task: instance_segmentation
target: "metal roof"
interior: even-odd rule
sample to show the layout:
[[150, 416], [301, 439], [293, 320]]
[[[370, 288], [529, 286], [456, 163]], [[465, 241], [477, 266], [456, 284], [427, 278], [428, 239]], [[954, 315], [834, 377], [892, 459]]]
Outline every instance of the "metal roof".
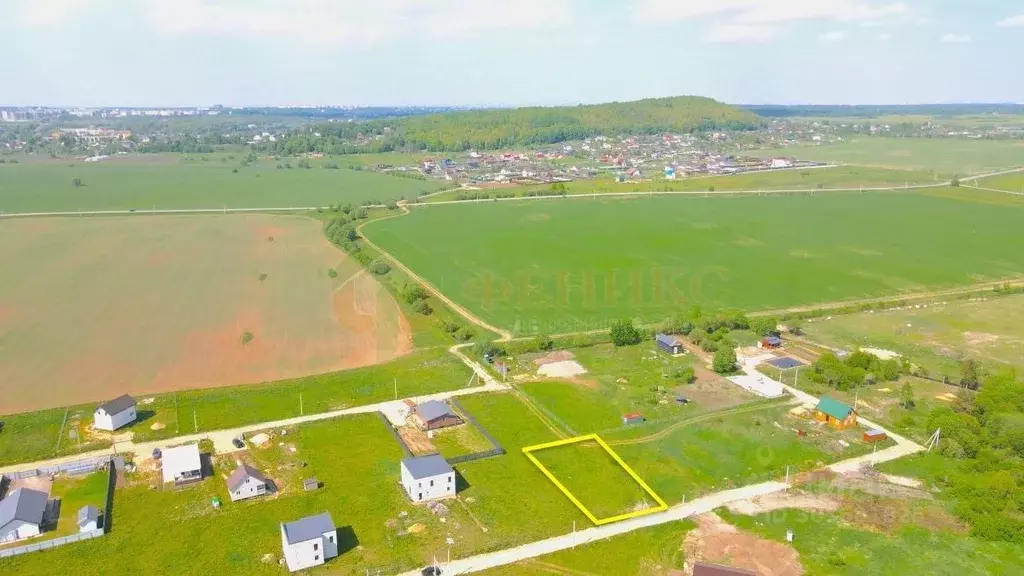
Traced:
[[91, 522], [98, 522], [99, 513], [98, 508], [92, 505], [87, 505], [79, 510], [77, 516], [77, 522], [79, 527], [80, 527]]
[[423, 479], [453, 472], [452, 468], [442, 456], [438, 454], [434, 454], [425, 456], [404, 458], [401, 463], [414, 479]]
[[18, 520], [37, 525], [41, 525], [48, 498], [47, 493], [25, 488], [21, 488], [14, 491], [0, 502], [0, 528], [14, 521]]
[[656, 340], [670, 346], [679, 346], [683, 345], [683, 341], [679, 336], [660, 333], [656, 335]]
[[167, 448], [162, 451], [162, 469], [164, 482], [171, 482], [175, 481], [175, 476], [178, 476], [185, 472], [189, 472], [197, 470], [201, 470], [201, 462], [199, 449], [197, 444], [188, 444], [182, 446]]
[[315, 539], [321, 538], [325, 533], [334, 531], [336, 527], [329, 513], [325, 512], [318, 515], [308, 517], [289, 523], [282, 523], [282, 530], [288, 544], [295, 544]]
[[779, 369], [790, 369], [806, 365], [795, 358], [787, 357], [782, 357], [767, 361], [767, 363]]
[[266, 483], [266, 478], [262, 473], [246, 464], [240, 464], [227, 479], [227, 486], [229, 491], [233, 492], [242, 486], [247, 478], [252, 478], [262, 483]]
[[129, 395], [123, 395], [97, 407], [96, 411], [103, 410], [105, 413], [110, 415], [117, 414], [137, 405], [137, 403], [135, 399]]
[[841, 420], [846, 419], [853, 410], [851, 407], [839, 401], [823, 395], [819, 401], [816, 409], [834, 418]]
[[417, 406], [415, 412], [418, 417], [425, 422], [430, 422], [446, 416], [455, 416], [454, 412], [450, 409], [448, 405], [439, 401], [428, 401]]

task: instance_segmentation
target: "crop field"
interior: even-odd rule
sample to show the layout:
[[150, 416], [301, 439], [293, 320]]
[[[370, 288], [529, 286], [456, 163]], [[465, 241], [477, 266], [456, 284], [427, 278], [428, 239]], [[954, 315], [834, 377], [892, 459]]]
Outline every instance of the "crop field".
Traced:
[[706, 309], [737, 308], [753, 311], [928, 291], [1020, 276], [1024, 271], [1024, 254], [1015, 248], [1024, 235], [1019, 223], [1024, 215], [1024, 205], [993, 204], [907, 193], [853, 193], [798, 196], [727, 198], [662, 198], [555, 200], [420, 207], [405, 216], [367, 224], [362, 232], [452, 299], [488, 321], [517, 333], [541, 332], [556, 333], [605, 327], [613, 319], [631, 317], [653, 322], [696, 304]]
[[1024, 172], [1008, 174], [979, 180], [980, 181], [970, 181], [968, 184], [996, 190], [1002, 190], [1024, 195]]
[[[619, 183], [609, 177], [576, 180], [565, 184], [566, 195], [675, 191], [718, 193], [742, 191], [845, 189], [898, 187], [908, 185], [937, 183], [938, 177], [930, 172], [855, 166], [828, 167], [754, 172], [723, 176], [703, 176], [665, 180], [659, 168], [642, 180]], [[519, 186], [499, 189], [491, 192], [513, 193], [517, 196], [523, 196], [531, 192], [550, 192], [550, 185], [538, 186]], [[437, 202], [456, 199], [460, 191], [449, 191], [429, 197], [426, 202]]]
[[[266, 160], [240, 167], [240, 159], [227, 162], [223, 155], [200, 156], [160, 155], [146, 158], [128, 157], [93, 163], [78, 161], [55, 161], [8, 163], [0, 164], [0, 213], [119, 210], [320, 207], [338, 203], [378, 203], [402, 197], [409, 198], [442, 188], [445, 184], [344, 169], [324, 169], [324, 161], [315, 161], [311, 168], [276, 168], [276, 161]], [[292, 158], [288, 165], [297, 164]]]
[[944, 177], [961, 176], [986, 173], [1021, 166], [1024, 161], [1024, 141], [977, 140], [946, 138], [906, 138], [864, 137], [837, 144], [797, 146], [750, 151], [755, 155], [766, 157], [782, 155], [793, 156], [802, 160], [845, 163], [867, 166], [923, 171], [932, 171]]
[[[325, 239], [318, 221], [300, 217], [261, 215], [154, 216], [150, 217], [32, 219], [0, 221], [0, 352], [1, 414], [105, 400], [124, 393], [154, 393], [270, 381], [378, 363], [408, 353], [411, 347], [408, 325], [393, 298]], [[337, 279], [330, 279], [328, 269], [338, 269]]]

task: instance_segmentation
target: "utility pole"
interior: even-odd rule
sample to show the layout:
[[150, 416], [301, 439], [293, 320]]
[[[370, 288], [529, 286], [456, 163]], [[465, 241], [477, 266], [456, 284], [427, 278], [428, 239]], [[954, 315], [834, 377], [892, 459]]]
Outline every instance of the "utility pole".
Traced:
[[576, 523], [574, 519], [573, 523], [572, 540], [572, 548], [574, 549], [576, 545]]
[[394, 380], [394, 394], [395, 400], [398, 400], [397, 383], [397, 377], [395, 377]]
[[300, 416], [304, 416], [303, 402], [303, 398], [301, 390], [299, 395], [300, 405]]

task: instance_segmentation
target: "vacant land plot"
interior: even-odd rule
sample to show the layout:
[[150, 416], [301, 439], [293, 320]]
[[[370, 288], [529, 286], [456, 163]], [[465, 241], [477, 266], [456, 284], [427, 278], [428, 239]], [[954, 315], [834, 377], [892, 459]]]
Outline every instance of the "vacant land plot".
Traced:
[[[149, 393], [267, 381], [378, 363], [407, 353], [412, 347], [407, 322], [392, 297], [324, 239], [319, 222], [301, 217], [260, 215], [218, 215], [83, 219], [35, 219], [0, 221], [0, 380], [3, 384], [0, 414], [103, 400], [125, 393]], [[342, 270], [334, 280], [327, 273], [331, 268]]]
[[902, 353], [928, 369], [933, 377], [949, 376], [958, 380], [961, 360], [968, 358], [983, 361], [994, 368], [1009, 367], [1024, 369], [1024, 328], [1019, 320], [1024, 311], [1024, 294], [966, 301], [953, 300], [884, 311], [837, 316], [828, 320], [820, 319], [805, 325], [808, 338], [833, 346], [850, 348], [857, 346], [884, 348]]
[[996, 205], [905, 193], [852, 193], [805, 196], [729, 198], [659, 198], [562, 200], [420, 207], [407, 216], [367, 224], [364, 233], [446, 294], [490, 322], [519, 333], [539, 330], [550, 334], [604, 326], [623, 316], [655, 321], [695, 304], [707, 309], [736, 308], [759, 310], [923, 291], [1018, 276], [1024, 272], [1024, 257], [1017, 248], [1024, 206]]
[[998, 190], [1003, 190], [1019, 194], [1024, 194], [1024, 172], [1015, 173], [969, 182], [967, 184]]
[[1012, 140], [1001, 141], [991, 140], [904, 138], [864, 137], [837, 144], [797, 146], [753, 151], [751, 153], [764, 157], [781, 155], [794, 156], [800, 159], [825, 162], [839, 162], [869, 166], [934, 172], [942, 176], [981, 174], [1020, 166], [1024, 157], [1024, 142]]
[[199, 156], [162, 155], [151, 158], [113, 158], [105, 162], [89, 163], [78, 161], [25, 162], [0, 164], [0, 212], [30, 212], [118, 210], [319, 207], [340, 203], [378, 203], [403, 197], [410, 198], [442, 188], [445, 184], [344, 169], [324, 169], [321, 162], [311, 168], [277, 169], [275, 161], [264, 161], [240, 167], [241, 158], [227, 162], [224, 156], [211, 156], [204, 163]]

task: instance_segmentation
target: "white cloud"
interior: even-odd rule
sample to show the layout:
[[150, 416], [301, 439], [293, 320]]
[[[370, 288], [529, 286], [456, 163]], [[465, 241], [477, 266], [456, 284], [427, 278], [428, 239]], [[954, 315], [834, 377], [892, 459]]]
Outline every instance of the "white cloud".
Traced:
[[888, 41], [892, 39], [894, 35], [887, 33], [882, 33], [877, 36], [878, 40], [883, 41]]
[[17, 22], [24, 26], [43, 26], [56, 25], [75, 17], [98, 5], [101, 0], [24, 0], [17, 10]]
[[964, 34], [959, 34], [947, 33], [942, 36], [940, 40], [942, 43], [959, 44], [964, 43], [968, 43], [972, 41], [972, 36]]
[[838, 42], [846, 38], [847, 33], [842, 31], [831, 31], [818, 36], [819, 41], [824, 42]]
[[1024, 14], [1022, 14], [1017, 16], [1009, 17], [997, 23], [997, 27], [1024, 27]]
[[714, 28], [708, 35], [707, 40], [714, 43], [761, 43], [770, 41], [778, 37], [780, 31], [776, 27], [764, 26], [738, 25], [722, 25]]
[[633, 14], [638, 20], [651, 23], [685, 20], [711, 16], [724, 16], [739, 24], [754, 25], [813, 20], [852, 21], [878, 21], [907, 15], [913, 11], [905, 2], [880, 2], [876, 0], [658, 0], [633, 0]]

